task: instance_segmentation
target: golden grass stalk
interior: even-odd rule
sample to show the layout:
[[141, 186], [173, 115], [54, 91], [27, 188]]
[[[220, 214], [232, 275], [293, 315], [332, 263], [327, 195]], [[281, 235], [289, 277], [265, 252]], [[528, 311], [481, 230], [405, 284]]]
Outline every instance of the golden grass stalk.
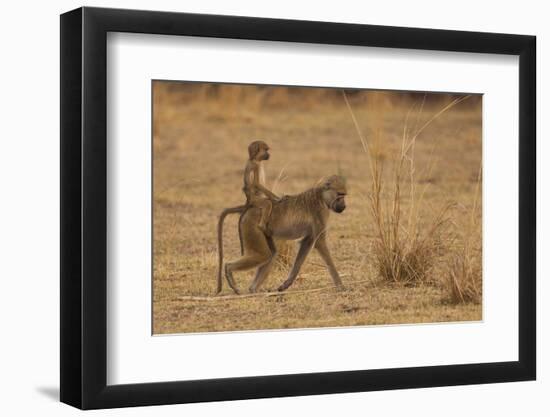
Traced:
[[[448, 243], [444, 238], [444, 232], [450, 221], [450, 210], [453, 204], [447, 203], [438, 211], [425, 218], [421, 218], [420, 209], [425, 190], [429, 184], [425, 184], [420, 196], [416, 198], [415, 160], [414, 153], [417, 138], [435, 120], [448, 110], [470, 96], [464, 96], [456, 99], [436, 113], [417, 129], [418, 124], [424, 105], [423, 101], [413, 129], [409, 129], [409, 119], [414, 106], [409, 111], [404, 122], [400, 152], [397, 156], [392, 175], [393, 191], [389, 199], [383, 202], [382, 192], [384, 187], [381, 158], [361, 130], [345, 91], [343, 91], [343, 97], [369, 162], [372, 183], [369, 204], [376, 231], [376, 239], [373, 245], [374, 262], [379, 275], [386, 281], [413, 285], [431, 281], [430, 272], [435, 262], [447, 249]], [[403, 187], [408, 185], [409, 190], [408, 197], [408, 209], [404, 209], [403, 204], [407, 197], [403, 194]], [[420, 223], [423, 227], [419, 228]]]
[[446, 281], [447, 297], [449, 301], [456, 304], [461, 303], [480, 303], [482, 299], [482, 270], [481, 225], [479, 221], [478, 210], [478, 199], [480, 194], [481, 174], [482, 170], [480, 166], [469, 223], [459, 235], [459, 248], [453, 255], [448, 268]]

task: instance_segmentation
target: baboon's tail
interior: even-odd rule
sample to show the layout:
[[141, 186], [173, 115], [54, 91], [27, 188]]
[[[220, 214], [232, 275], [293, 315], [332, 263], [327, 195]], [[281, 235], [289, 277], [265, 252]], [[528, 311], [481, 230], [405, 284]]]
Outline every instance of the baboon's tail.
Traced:
[[220, 293], [222, 289], [222, 278], [223, 256], [223, 225], [225, 218], [228, 214], [241, 213], [245, 211], [247, 207], [246, 205], [243, 205], [230, 208], [224, 209], [220, 215], [218, 223], [217, 231], [218, 237], [218, 251], [219, 259], [217, 279], [217, 293]]
[[244, 211], [240, 214], [239, 218], [238, 223], [239, 243], [240, 241], [241, 256], [245, 255], [244, 254], [244, 248], [242, 236], [241, 222], [245, 211]]

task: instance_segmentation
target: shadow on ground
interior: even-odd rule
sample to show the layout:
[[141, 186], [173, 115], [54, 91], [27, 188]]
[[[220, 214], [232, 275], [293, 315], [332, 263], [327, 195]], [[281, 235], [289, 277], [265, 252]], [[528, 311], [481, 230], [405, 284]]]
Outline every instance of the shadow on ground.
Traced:
[[55, 386], [48, 386], [46, 387], [36, 387], [36, 391], [51, 400], [55, 401], [59, 401], [60, 394], [59, 387]]

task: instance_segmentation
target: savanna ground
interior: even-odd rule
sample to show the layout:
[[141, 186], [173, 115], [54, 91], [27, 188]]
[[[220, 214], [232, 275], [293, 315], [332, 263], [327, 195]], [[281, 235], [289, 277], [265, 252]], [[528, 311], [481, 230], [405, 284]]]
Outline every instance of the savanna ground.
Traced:
[[[340, 90], [219, 85], [163, 82], [156, 81], [153, 88], [154, 229], [153, 332], [157, 334], [216, 331], [482, 320], [482, 302], [453, 302], [449, 285], [450, 272], [464, 246], [464, 238], [473, 239], [477, 258], [481, 259], [481, 215], [479, 177], [482, 152], [481, 97], [473, 96], [448, 109], [430, 122], [431, 118], [458, 96], [388, 92], [346, 92], [357, 123], [356, 127]], [[304, 290], [331, 287], [331, 278], [315, 250], [306, 261], [295, 283], [284, 295], [190, 300], [189, 296], [214, 296], [216, 287], [217, 254], [216, 225], [222, 208], [243, 204], [242, 173], [247, 157], [247, 144], [256, 139], [266, 140], [273, 152], [266, 166], [267, 184], [278, 195], [298, 193], [314, 185], [324, 176], [339, 174], [346, 176], [348, 187], [347, 208], [342, 214], [331, 214], [328, 233], [329, 248], [345, 285], [344, 291], [331, 288], [310, 292]], [[373, 190], [372, 157], [381, 169], [381, 209], [386, 220], [393, 221], [389, 213], [395, 210], [395, 167], [403, 154], [402, 141], [404, 128], [415, 133], [428, 122], [402, 160], [407, 168], [403, 174], [399, 207], [405, 225], [414, 216], [414, 233], [421, 237], [439, 209], [452, 203], [443, 227], [438, 232], [439, 245], [422, 280], [401, 281], [382, 276], [376, 262], [375, 247], [380, 235], [374, 220], [371, 201]], [[290, 267], [293, 247], [288, 245], [259, 293], [272, 292], [283, 282]], [[236, 214], [225, 220], [225, 261], [239, 256]], [[254, 275], [250, 272], [234, 274], [240, 289], [247, 289]], [[370, 144], [370, 158], [359, 136], [359, 131]], [[224, 281], [224, 294], [232, 292]], [[400, 232], [406, 240], [410, 230]]]

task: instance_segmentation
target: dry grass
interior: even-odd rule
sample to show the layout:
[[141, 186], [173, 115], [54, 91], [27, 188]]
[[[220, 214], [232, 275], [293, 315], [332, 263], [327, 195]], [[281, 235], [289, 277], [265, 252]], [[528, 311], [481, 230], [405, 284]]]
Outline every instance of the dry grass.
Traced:
[[482, 171], [480, 167], [477, 185], [469, 221], [466, 226], [460, 229], [458, 247], [453, 254], [448, 266], [448, 271], [446, 284], [448, 293], [446, 298], [453, 303], [481, 303], [482, 299], [482, 254], [480, 214], [478, 205]]
[[[437, 117], [469, 97], [467, 96], [455, 99], [438, 112], [423, 125], [416, 130], [410, 128], [409, 119], [413, 106], [405, 119], [400, 150], [393, 169], [392, 180], [393, 193], [391, 199], [391, 205], [383, 205], [382, 200], [382, 191], [384, 184], [382, 177], [382, 157], [376, 146], [372, 147], [360, 130], [357, 120], [345, 92], [343, 96], [370, 164], [372, 188], [370, 196], [370, 207], [376, 228], [378, 239], [374, 242], [373, 251], [379, 275], [387, 281], [411, 285], [424, 284], [431, 279], [430, 272], [436, 261], [447, 249], [446, 229], [450, 222], [449, 211], [455, 204], [448, 202], [428, 219], [428, 226], [419, 231], [419, 208], [423, 203], [423, 199], [427, 184], [420, 193], [420, 197], [416, 195], [417, 190], [415, 178], [416, 171], [415, 162], [415, 146], [418, 137]], [[406, 212], [402, 209], [404, 197], [402, 189], [404, 185], [408, 187], [408, 196], [410, 203]], [[417, 126], [425, 103], [424, 99], [418, 111], [415, 126]], [[405, 176], [407, 183], [403, 185]], [[380, 144], [380, 137], [376, 143]]]
[[[288, 89], [224, 86], [214, 89], [189, 84], [154, 83], [154, 210], [153, 333], [168, 333], [456, 321], [481, 320], [481, 305], [473, 303], [450, 304], [446, 300], [449, 263], [459, 246], [435, 258], [418, 282], [429, 281], [433, 285], [403, 286], [408, 279], [381, 280], [376, 246], [381, 237], [378, 221], [372, 210], [373, 186], [371, 167], [340, 91], [321, 89]], [[214, 294], [216, 277], [216, 221], [222, 208], [243, 204], [241, 185], [247, 144], [254, 139], [265, 139], [274, 150], [266, 168], [268, 184], [279, 194], [294, 194], [312, 186], [323, 176], [338, 173], [346, 176], [349, 189], [346, 212], [330, 216], [328, 242], [335, 262], [345, 284], [355, 282], [343, 291], [330, 290], [289, 296], [248, 298], [241, 300], [207, 302], [184, 300], [189, 296], [209, 296]], [[414, 178], [410, 179], [410, 150], [403, 160], [399, 205], [400, 209], [398, 235], [404, 254], [416, 235], [419, 247], [426, 234], [449, 239], [446, 223], [435, 232], [430, 232], [438, 213], [450, 201], [460, 202], [466, 209], [453, 211], [453, 223], [464, 224], [469, 221], [481, 155], [481, 108], [479, 100], [466, 100], [434, 120], [414, 141]], [[383, 168], [383, 164], [395, 166], [403, 154], [403, 126], [412, 105], [423, 101], [423, 95], [377, 92], [347, 93], [360, 130], [367, 137], [380, 138], [373, 153], [379, 163], [378, 177], [381, 185], [378, 199], [386, 231], [396, 232], [391, 219], [395, 190], [395, 171]], [[326, 287], [331, 281], [320, 257], [312, 252], [290, 292]], [[411, 118], [409, 138], [435, 114], [457, 98], [449, 95], [428, 95], [420, 115]], [[292, 242], [280, 245], [278, 264], [261, 290], [271, 292], [286, 278], [295, 250]], [[228, 218], [225, 235], [226, 261], [240, 255], [235, 216]], [[252, 278], [252, 272], [234, 275], [240, 287], [246, 288]], [[415, 266], [408, 276], [419, 275], [420, 266]], [[416, 225], [410, 228], [411, 211]], [[430, 253], [438, 252], [434, 246], [428, 246]], [[411, 258], [400, 264], [413, 264]], [[409, 191], [412, 180], [414, 195]], [[479, 207], [475, 215], [481, 217]]]

